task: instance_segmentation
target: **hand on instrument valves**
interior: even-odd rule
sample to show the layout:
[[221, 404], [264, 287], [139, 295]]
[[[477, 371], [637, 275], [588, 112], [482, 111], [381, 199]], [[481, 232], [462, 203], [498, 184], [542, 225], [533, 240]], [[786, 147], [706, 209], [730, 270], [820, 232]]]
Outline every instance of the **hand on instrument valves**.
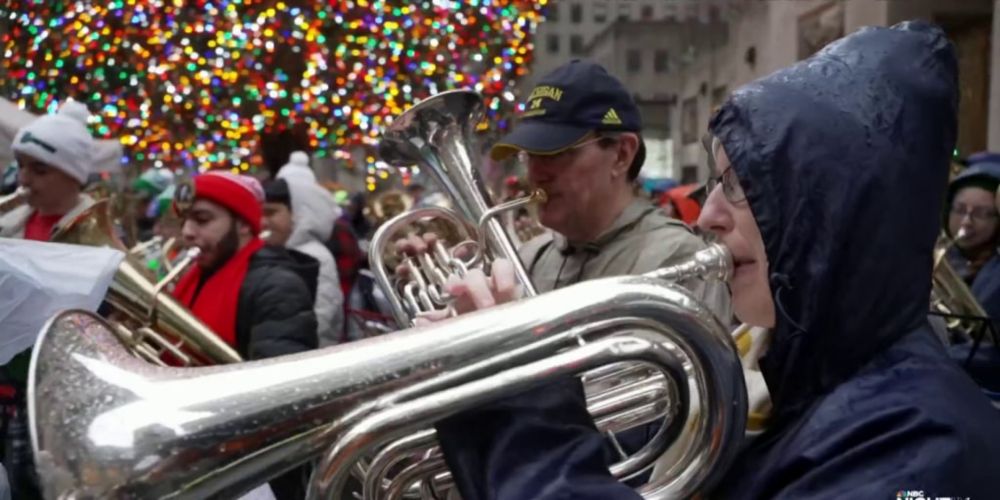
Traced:
[[[442, 320], [454, 315], [491, 307], [518, 299], [523, 296], [523, 289], [517, 281], [512, 263], [505, 259], [496, 259], [492, 264], [488, 277], [478, 266], [466, 272], [451, 272], [443, 281], [444, 298], [450, 303], [447, 308], [419, 313], [415, 324], [423, 325]], [[421, 236], [413, 235], [396, 241], [395, 248], [401, 259], [401, 263], [396, 268], [396, 275], [402, 278], [409, 278], [415, 272], [428, 272], [412, 263], [427, 260], [438, 241], [438, 236], [434, 233], [426, 233]], [[468, 257], [466, 248], [457, 248], [453, 257], [463, 261]]]

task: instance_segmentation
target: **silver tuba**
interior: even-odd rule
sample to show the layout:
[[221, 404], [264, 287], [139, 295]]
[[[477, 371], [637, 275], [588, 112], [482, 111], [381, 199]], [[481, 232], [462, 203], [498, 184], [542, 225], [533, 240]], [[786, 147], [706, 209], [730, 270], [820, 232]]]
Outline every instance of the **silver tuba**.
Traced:
[[[411, 210], [394, 217], [379, 227], [372, 239], [368, 257], [377, 283], [386, 292], [395, 319], [400, 326], [411, 326], [414, 314], [447, 306], [448, 299], [443, 290], [444, 279], [452, 272], [462, 274], [470, 267], [487, 264], [494, 256], [509, 259], [514, 265], [514, 271], [527, 296], [535, 296], [536, 292], [511, 240], [497, 216], [506, 211], [531, 203], [545, 202], [545, 193], [539, 190], [524, 198], [513, 200], [495, 207], [490, 202], [491, 196], [477, 167], [479, 154], [475, 148], [475, 127], [483, 118], [484, 108], [479, 94], [466, 90], [453, 90], [436, 95], [414, 106], [395, 119], [386, 129], [379, 144], [379, 155], [384, 161], [397, 166], [419, 165], [432, 173], [457, 210], [434, 207]], [[413, 230], [414, 223], [426, 219], [440, 223], [430, 229], [443, 229], [443, 240], [429, 254], [418, 261], [404, 258], [402, 264], [410, 268], [413, 279], [405, 282], [393, 279], [389, 272], [392, 263], [390, 251], [395, 241]]]
[[[678, 397], [661, 399], [675, 416], [646, 448], [656, 448], [682, 431], [693, 435], [670, 472], [643, 487], [648, 498], [688, 497], [711, 486], [732, 459], [745, 428], [746, 398], [741, 368], [731, 338], [714, 315], [685, 291], [653, 278], [634, 276], [595, 280], [495, 308], [464, 315], [424, 328], [415, 328], [316, 351], [242, 364], [187, 368], [158, 367], [131, 355], [105, 321], [88, 312], [66, 311], [49, 320], [34, 348], [28, 383], [28, 406], [32, 446], [47, 498], [201, 498], [238, 495], [287, 470], [321, 456], [310, 489], [310, 498], [347, 498], [343, 487], [359, 459], [393, 440], [408, 435], [477, 404], [517, 393], [561, 376], [623, 362], [646, 362], [671, 380]], [[688, 417], [688, 376], [703, 411]], [[649, 466], [656, 456], [640, 453], [634, 466], [638, 470]]]
[[[613, 467], [619, 478], [647, 469], [682, 431], [677, 463], [640, 490], [648, 498], [688, 497], [711, 488], [733, 458], [746, 426], [746, 398], [741, 365], [731, 338], [713, 314], [684, 290], [655, 277], [633, 276], [596, 280], [419, 328], [414, 328], [312, 352], [244, 364], [180, 369], [154, 366], [128, 354], [106, 323], [90, 314], [71, 310], [52, 319], [35, 345], [29, 379], [28, 400], [33, 450], [48, 498], [131, 497], [205, 498], [213, 495], [234, 496], [299, 465], [319, 458], [308, 493], [310, 498], [348, 498], [347, 478], [360, 472], [368, 499], [446, 488], [441, 460], [398, 461], [395, 454], [425, 448], [434, 438], [423, 431], [438, 421], [494, 399], [509, 396], [564, 376], [590, 372], [594, 381], [620, 380], [622, 362], [662, 376], [658, 391], [640, 390], [647, 400], [639, 418], [667, 417], [655, 436], [643, 449]], [[430, 111], [411, 122], [435, 143], [414, 143], [416, 153], [434, 155], [451, 165], [471, 162], [468, 150], [461, 145], [478, 107], [478, 96], [468, 92], [454, 92], [430, 99], [413, 109]], [[726, 250], [713, 246], [692, 263], [662, 271], [664, 278], [710, 273], [725, 275], [732, 265]], [[618, 424], [625, 413], [622, 400], [634, 406], [636, 395], [603, 392], [604, 399], [589, 401], [590, 409]], [[488, 230], [471, 236], [481, 244], [472, 253], [482, 259], [509, 240]], [[477, 223], [491, 218], [484, 200]], [[689, 400], [698, 399], [702, 411], [689, 412]], [[383, 481], [381, 470], [393, 472], [392, 481]], [[449, 252], [447, 259], [470, 263]]]
[[[518, 280], [529, 298], [537, 294], [511, 240], [496, 216], [519, 206], [546, 201], [544, 192], [534, 191], [525, 197], [494, 206], [478, 167], [479, 152], [475, 145], [475, 126], [484, 118], [481, 97], [472, 91], [458, 90], [439, 94], [416, 105], [397, 118], [385, 131], [379, 145], [381, 159], [398, 166], [419, 165], [422, 170], [431, 172], [452, 201], [456, 211], [435, 207], [414, 210], [398, 215], [381, 226], [373, 237], [369, 257], [376, 280], [386, 295], [396, 323], [410, 327], [418, 313], [449, 308], [450, 298], [444, 290], [448, 274], [462, 275], [474, 266], [488, 269], [493, 258], [505, 258], [511, 262]], [[669, 381], [654, 371], [640, 365], [606, 367], [583, 375], [589, 408], [597, 426], [617, 444], [614, 433], [656, 421], [667, 416], [661, 410], [669, 403], [657, 399], [677, 397]], [[388, 445], [375, 456], [370, 464], [363, 462], [357, 473], [365, 485], [365, 496], [383, 490], [393, 499], [400, 494], [449, 484], [449, 476], [434, 445], [433, 430], [419, 432], [420, 439], [409, 437]], [[723, 279], [730, 266], [728, 253], [721, 247], [713, 247], [685, 265], [658, 272], [657, 277], [668, 281], [695, 276]], [[390, 253], [395, 241], [407, 235], [433, 229], [440, 236], [426, 253], [415, 256], [395, 256]], [[627, 478], [641, 471], [634, 464], [645, 463], [646, 458], [628, 455], [617, 445], [620, 461], [612, 470], [618, 477]], [[405, 463], [411, 463], [413, 470], [423, 470], [424, 477], [406, 471]], [[405, 278], [393, 274], [398, 264], [406, 269]], [[663, 448], [644, 451], [658, 456], [667, 450]], [[434, 456], [435, 460], [407, 459], [414, 456]], [[390, 471], [404, 470], [397, 477], [390, 477]], [[430, 219], [436, 226], [419, 225]]]

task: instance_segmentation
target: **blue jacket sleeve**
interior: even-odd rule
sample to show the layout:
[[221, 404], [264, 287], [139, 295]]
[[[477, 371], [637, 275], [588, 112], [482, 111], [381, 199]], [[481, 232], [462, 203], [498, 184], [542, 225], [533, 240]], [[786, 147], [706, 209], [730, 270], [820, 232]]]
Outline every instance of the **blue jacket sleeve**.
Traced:
[[890, 498], [899, 490], [920, 490], [931, 496], [956, 496], [978, 498], [975, 493], [983, 493], [982, 484], [989, 484], [986, 476], [976, 474], [977, 466], [969, 461], [971, 454], [963, 450], [961, 437], [946, 425], [924, 419], [923, 415], [888, 410], [861, 425], [843, 432], [834, 432], [795, 459], [784, 475], [772, 475], [776, 482], [768, 497], [776, 499]]
[[907, 337], [881, 355], [872, 365], [825, 396], [800, 417], [780, 425], [771, 423], [773, 428], [746, 447], [710, 498], [785, 499], [892, 498], [900, 490], [922, 490], [926, 497], [994, 498], [1000, 487], [1000, 477], [996, 473], [996, 457], [1000, 456], [997, 414], [958, 366], [947, 360], [942, 345], [925, 329]]
[[562, 380], [532, 391], [493, 403], [484, 408], [464, 413], [438, 423], [436, 427], [442, 450], [460, 491], [466, 500], [554, 500], [561, 499], [590, 500], [635, 500], [641, 498], [632, 489], [616, 480], [608, 470], [603, 437], [596, 429], [587, 410], [582, 385], [577, 378]]
[[995, 256], [988, 261], [978, 273], [972, 285], [972, 290], [977, 299], [995, 324], [1000, 323], [1000, 257]]

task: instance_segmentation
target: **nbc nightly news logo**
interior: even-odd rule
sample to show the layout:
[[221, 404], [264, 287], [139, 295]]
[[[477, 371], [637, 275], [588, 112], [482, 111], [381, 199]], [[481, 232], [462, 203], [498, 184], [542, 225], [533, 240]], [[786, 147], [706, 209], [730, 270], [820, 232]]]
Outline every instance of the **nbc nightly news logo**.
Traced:
[[896, 493], [896, 499], [898, 500], [902, 499], [915, 500], [970, 500], [970, 497], [956, 496], [950, 496], [946, 497], [938, 496], [931, 496], [927, 494], [922, 490], [901, 490]]

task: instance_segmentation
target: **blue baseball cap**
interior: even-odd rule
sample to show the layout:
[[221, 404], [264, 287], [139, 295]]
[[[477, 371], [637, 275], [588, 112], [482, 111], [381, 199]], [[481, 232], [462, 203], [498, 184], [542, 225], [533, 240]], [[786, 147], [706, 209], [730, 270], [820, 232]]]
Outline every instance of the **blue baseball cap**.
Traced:
[[[642, 128], [640, 113], [631, 95], [620, 81], [595, 62], [584, 60], [572, 60], [542, 77], [525, 101], [525, 107], [513, 131], [498, 141], [491, 149], [491, 157], [495, 160], [502, 160], [519, 151], [537, 154], [556, 154], [576, 144], [593, 132], [609, 131], [640, 132]], [[645, 156], [645, 148], [640, 136], [640, 147], [637, 155]]]

